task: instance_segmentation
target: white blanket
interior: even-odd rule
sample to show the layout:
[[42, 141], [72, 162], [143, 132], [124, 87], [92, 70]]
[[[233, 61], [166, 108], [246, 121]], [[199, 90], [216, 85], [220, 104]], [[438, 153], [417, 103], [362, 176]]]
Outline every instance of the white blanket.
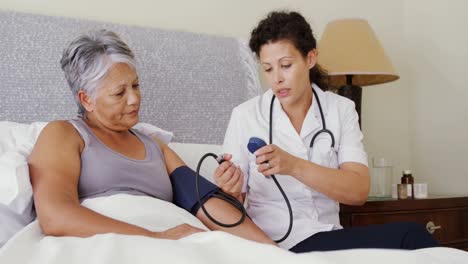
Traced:
[[[220, 231], [199, 233], [179, 240], [156, 239], [138, 236], [107, 234], [98, 235], [87, 238], [65, 237], [52, 237], [43, 235], [37, 221], [34, 221], [11, 239], [0, 251], [0, 263], [124, 263], [221, 263], [225, 264], [270, 263], [377, 263], [382, 264], [389, 263], [393, 264], [398, 263], [468, 263], [468, 253], [463, 251], [449, 248], [436, 248], [411, 251], [366, 249], [362, 249], [296, 254], [271, 246], [249, 241]], [[200, 221], [185, 211], [167, 202], [147, 197], [120, 194], [114, 196], [91, 199], [83, 202], [84, 206], [108, 216], [156, 231], [164, 230], [182, 223], [187, 223], [198, 227], [205, 228]]]

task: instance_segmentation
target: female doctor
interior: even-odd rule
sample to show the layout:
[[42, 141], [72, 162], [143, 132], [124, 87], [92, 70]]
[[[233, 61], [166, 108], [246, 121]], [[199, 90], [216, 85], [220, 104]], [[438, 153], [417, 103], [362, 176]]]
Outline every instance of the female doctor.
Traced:
[[[215, 173], [215, 180], [224, 191], [236, 197], [242, 202], [248, 197], [247, 213], [260, 228], [283, 248], [296, 252], [306, 252], [318, 250], [332, 250], [354, 248], [404, 248], [409, 249], [436, 246], [437, 242], [418, 224], [402, 223], [342, 229], [339, 220], [339, 204], [362, 205], [368, 197], [370, 181], [367, 163], [367, 156], [362, 143], [363, 135], [358, 124], [358, 118], [353, 101], [327, 91], [326, 74], [317, 63], [316, 42], [309, 24], [298, 12], [272, 12], [252, 31], [249, 46], [258, 57], [266, 80], [271, 87], [268, 91], [238, 106], [233, 110], [224, 141], [224, 152], [232, 154], [232, 159], [223, 163]], [[270, 175], [274, 175], [288, 198], [292, 210], [293, 222], [289, 235], [285, 238], [290, 222], [289, 209], [282, 194]], [[260, 138], [269, 144], [251, 153], [247, 146], [252, 137]], [[232, 161], [239, 166], [230, 166]]]

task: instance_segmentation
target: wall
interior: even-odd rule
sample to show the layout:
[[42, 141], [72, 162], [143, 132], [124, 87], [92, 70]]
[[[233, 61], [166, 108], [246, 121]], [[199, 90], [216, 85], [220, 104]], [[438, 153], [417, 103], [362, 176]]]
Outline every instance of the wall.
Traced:
[[466, 44], [468, 40], [467, 28], [468, 20], [466, 13], [468, 9], [468, 2], [463, 0], [441, 1], [430, 1], [419, 0], [405, 2], [405, 37], [407, 49], [408, 65], [407, 73], [410, 90], [409, 97], [410, 134], [412, 163], [417, 179], [428, 182], [432, 193], [468, 194], [468, 156], [467, 152], [468, 142], [468, 91], [466, 82], [468, 74], [468, 48]]
[[[156, 27], [236, 37], [247, 39], [250, 31], [258, 21], [269, 11], [280, 8], [286, 8], [299, 11], [307, 18], [315, 32], [316, 38], [320, 37], [327, 22], [334, 19], [348, 17], [358, 17], [367, 19], [375, 31], [401, 78], [395, 82], [363, 88], [362, 122], [366, 148], [370, 158], [383, 156], [394, 162], [394, 181], [398, 180], [402, 169], [409, 168], [415, 170], [416, 181], [424, 176], [424, 180], [438, 185], [432, 189], [438, 192], [450, 192], [452, 188], [451, 180], [440, 181], [432, 179], [441, 175], [434, 167], [452, 168], [450, 174], [445, 177], [456, 178], [455, 183], [459, 186], [467, 181], [460, 178], [466, 171], [459, 167], [455, 168], [451, 165], [453, 160], [461, 159], [460, 153], [450, 153], [450, 157], [440, 163], [433, 160], [438, 154], [425, 153], [432, 150], [426, 147], [426, 139], [414, 137], [427, 129], [422, 118], [427, 118], [426, 109], [434, 106], [425, 104], [422, 98], [413, 96], [422, 86], [430, 86], [434, 91], [438, 88], [436, 76], [431, 75], [427, 76], [420, 71], [416, 74], [410, 61], [417, 61], [407, 43], [407, 38], [416, 43], [421, 40], [416, 36], [412, 36], [417, 29], [418, 18], [423, 19], [425, 13], [412, 11], [418, 5], [410, 1], [336, 0], [295, 0], [222, 1], [210, 0], [188, 1], [175, 0], [166, 1], [136, 0], [132, 1], [90, 0], [74, 1], [52, 0], [0, 0], [0, 8], [41, 14], [87, 18], [97, 20]], [[446, 64], [452, 64], [449, 58], [440, 56], [436, 58], [425, 58], [433, 62], [442, 61]], [[425, 9], [429, 12], [440, 5], [437, 1], [433, 0]], [[451, 83], [461, 91], [461, 79], [463, 75], [459, 74], [457, 81]], [[453, 116], [447, 123], [451, 128], [458, 127]], [[433, 140], [437, 133], [433, 133], [427, 139]], [[421, 125], [415, 125], [414, 119], [420, 120]], [[434, 100], [434, 94], [428, 94], [429, 99]], [[446, 17], [447, 13], [441, 13], [439, 18]], [[457, 32], [448, 32], [446, 37]], [[443, 44], [441, 40], [433, 45]], [[423, 5], [422, 0], [415, 2]], [[447, 151], [454, 148], [451, 144]], [[427, 34], [431, 28], [425, 28]], [[410, 55], [413, 60], [407, 60]], [[421, 82], [416, 87], [415, 82]]]

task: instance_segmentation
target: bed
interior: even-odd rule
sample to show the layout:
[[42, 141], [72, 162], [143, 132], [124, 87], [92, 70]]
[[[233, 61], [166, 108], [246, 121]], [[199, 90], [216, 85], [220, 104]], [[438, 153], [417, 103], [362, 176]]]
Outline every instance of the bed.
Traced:
[[[26, 159], [38, 135], [47, 122], [56, 119], [68, 119], [76, 116], [76, 110], [59, 66], [60, 52], [71, 39], [81, 32], [91, 29], [104, 28], [116, 31], [135, 50], [142, 89], [141, 123], [136, 128], [164, 139], [193, 168], [201, 155], [206, 152], [219, 153], [231, 109], [242, 102], [262, 92], [257, 74], [257, 64], [243, 41], [231, 38], [75, 19], [34, 15], [0, 10], [0, 31], [2, 43], [0, 51], [0, 82], [3, 86], [0, 110], [0, 263], [144, 263], [161, 261], [175, 263], [391, 263], [468, 263], [468, 252], [442, 247], [409, 251], [366, 249], [294, 254], [279, 248], [250, 241], [222, 232], [206, 232], [195, 234], [177, 241], [116, 234], [104, 234], [86, 238], [44, 236], [35, 217]], [[146, 197], [119, 194], [113, 196], [90, 199], [83, 201], [84, 206], [108, 216], [156, 231], [166, 229], [182, 223], [187, 223], [206, 229], [200, 221], [185, 211], [168, 202]], [[208, 162], [201, 172], [208, 177], [216, 164]]]

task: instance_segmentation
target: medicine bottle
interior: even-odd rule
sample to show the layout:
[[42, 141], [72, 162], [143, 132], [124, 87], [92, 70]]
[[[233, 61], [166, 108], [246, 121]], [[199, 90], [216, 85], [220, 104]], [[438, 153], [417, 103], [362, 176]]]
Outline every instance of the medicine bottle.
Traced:
[[401, 178], [401, 183], [403, 184], [407, 184], [408, 186], [408, 197], [410, 197], [414, 199], [414, 178], [413, 178], [411, 170], [405, 170], [403, 171], [403, 175]]

